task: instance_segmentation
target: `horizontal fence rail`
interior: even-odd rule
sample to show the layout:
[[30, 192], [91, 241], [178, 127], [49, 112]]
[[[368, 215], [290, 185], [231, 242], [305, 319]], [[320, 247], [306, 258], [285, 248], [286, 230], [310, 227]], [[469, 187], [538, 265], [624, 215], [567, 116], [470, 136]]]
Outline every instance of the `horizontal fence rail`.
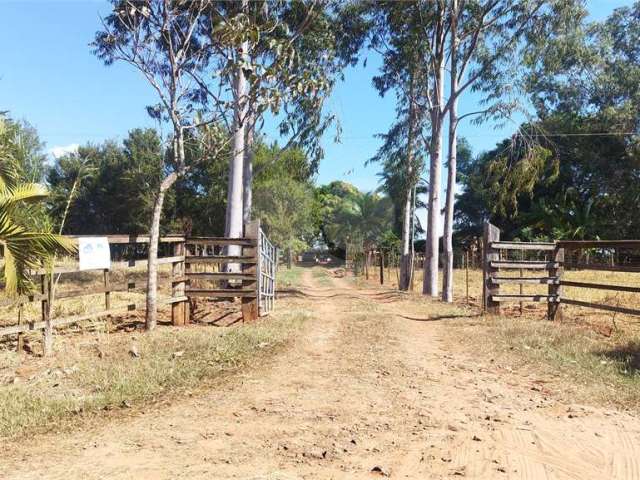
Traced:
[[[11, 316], [11, 309], [16, 309], [17, 323], [0, 326], [0, 337], [11, 335], [18, 335], [18, 349], [22, 350], [23, 334], [42, 330], [45, 342], [52, 342], [53, 329], [92, 320], [99, 320], [146, 308], [144, 302], [125, 297], [124, 303], [113, 305], [113, 294], [144, 294], [146, 290], [146, 280], [138, 283], [133, 276], [142, 273], [135, 269], [147, 266], [148, 261], [140, 256], [146, 256], [149, 237], [137, 235], [99, 235], [106, 238], [110, 246], [111, 260], [109, 269], [98, 268], [80, 270], [78, 258], [63, 258], [64, 263], [71, 261], [71, 265], [58, 265], [51, 269], [40, 268], [31, 272], [32, 281], [39, 286], [39, 292], [14, 298], [4, 298], [0, 300], [0, 307], [10, 309], [5, 313]], [[184, 255], [180, 253], [180, 248], [184, 241], [184, 236], [175, 235], [160, 237], [160, 250], [163, 255], [157, 261], [157, 265], [176, 265], [184, 262]], [[84, 303], [87, 296], [94, 296], [99, 294], [103, 296], [102, 304], [91, 305], [98, 308], [85, 313], [71, 314], [56, 314], [56, 301], [78, 299]], [[158, 298], [158, 304], [181, 308], [188, 300], [183, 290], [171, 288], [171, 296]], [[68, 289], [60, 280], [74, 275], [93, 277], [91, 284], [85, 287]], [[124, 280], [112, 281], [113, 272], [124, 273]], [[31, 315], [27, 315], [28, 306], [40, 304], [36, 314], [34, 307], [30, 308]], [[67, 236], [73, 240], [90, 236]], [[92, 280], [84, 280], [80, 277], [80, 284]]]
[[[146, 278], [140, 283], [134, 276], [146, 275], [149, 237], [144, 235], [100, 235], [107, 238], [110, 248], [111, 260], [109, 269], [80, 269], [77, 256], [71, 263], [56, 266], [52, 270], [43, 268], [31, 272], [32, 279], [39, 287], [39, 291], [14, 298], [0, 298], [0, 308], [9, 309], [8, 316], [15, 309], [16, 324], [0, 324], [0, 338], [10, 335], [18, 335], [18, 349], [22, 350], [23, 334], [42, 330], [45, 341], [51, 341], [53, 328], [121, 315], [128, 312], [146, 309], [146, 300], [126, 297], [120, 305], [113, 305], [113, 294], [146, 294]], [[160, 238], [158, 265], [172, 265], [167, 277], [170, 295], [158, 299], [158, 305], [171, 305], [171, 317], [173, 325], [187, 325], [190, 321], [192, 298], [241, 298], [243, 320], [252, 320], [273, 310], [277, 251], [260, 228], [259, 220], [245, 224], [245, 238], [211, 237], [186, 237], [182, 235], [167, 235]], [[70, 315], [54, 315], [57, 300], [79, 299], [98, 294], [104, 297], [99, 309], [89, 312]], [[73, 276], [73, 281], [92, 281], [87, 287], [64, 289], [58, 280], [66, 275]], [[114, 271], [125, 276], [114, 281]], [[87, 238], [91, 236], [68, 236], [72, 239]], [[95, 276], [90, 280], [84, 280], [86, 274]], [[101, 273], [100, 278], [95, 278], [96, 273]], [[144, 270], [134, 270], [135, 266]]]
[[[611, 284], [607, 283], [565, 279], [566, 271], [587, 270], [631, 273], [640, 271], [640, 240], [561, 240], [554, 242], [521, 242], [500, 240], [500, 229], [486, 222], [484, 231], [483, 274], [484, 310], [491, 313], [499, 312], [501, 303], [509, 301], [522, 302], [548, 302], [548, 318], [555, 319], [561, 318], [561, 308], [563, 304], [631, 315], [640, 316], [640, 309], [621, 305], [614, 305], [568, 298], [563, 293], [563, 287], [595, 290], [607, 292], [640, 293], [640, 286]], [[547, 285], [547, 293], [527, 295], [522, 293], [523, 284], [536, 284]], [[500, 285], [515, 284], [520, 285], [520, 294], [506, 294], [500, 291]], [[530, 270], [547, 271], [547, 275], [534, 277], [523, 275]], [[520, 258], [510, 258], [504, 252], [510, 252], [512, 257], [516, 251]], [[510, 271], [517, 271], [516, 275], [501, 275]], [[535, 259], [524, 259], [525, 255], [534, 255]]]
[[[275, 277], [275, 257], [271, 252], [276, 250], [261, 229], [259, 221], [251, 221], [244, 226], [245, 236], [241, 238], [211, 237], [189, 237], [186, 241], [186, 254], [185, 258], [187, 283], [186, 295], [191, 298], [240, 298], [242, 302], [242, 314], [245, 321], [254, 320], [260, 316], [268, 314], [273, 308], [273, 292], [275, 288], [266, 281]], [[272, 288], [270, 298], [267, 288]]]

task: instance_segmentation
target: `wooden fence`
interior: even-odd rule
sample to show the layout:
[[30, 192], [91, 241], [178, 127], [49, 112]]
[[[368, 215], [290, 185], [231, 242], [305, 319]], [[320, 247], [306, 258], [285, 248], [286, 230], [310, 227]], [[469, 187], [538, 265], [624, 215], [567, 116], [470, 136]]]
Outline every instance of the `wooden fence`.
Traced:
[[[487, 222], [484, 227], [483, 284], [483, 306], [485, 311], [491, 313], [500, 313], [500, 303], [513, 301], [518, 302], [546, 302], [548, 306], [548, 318], [554, 321], [561, 318], [563, 304], [633, 315], [640, 315], [640, 310], [618, 305], [610, 305], [567, 298], [563, 294], [563, 287], [580, 288], [622, 292], [640, 293], [640, 287], [568, 280], [564, 276], [566, 270], [601, 270], [615, 272], [640, 272], [640, 265], [633, 264], [628, 260], [640, 257], [629, 252], [640, 251], [640, 240], [628, 240], [612, 241], [608, 240], [576, 241], [561, 240], [550, 243], [500, 241], [500, 229]], [[500, 286], [505, 284], [539, 284], [547, 286], [547, 292], [538, 294], [505, 294], [500, 292]], [[531, 276], [523, 274], [531, 271], [542, 272], [542, 275]], [[584, 260], [587, 249], [592, 259], [589, 263]], [[506, 252], [518, 252], [517, 259], [513, 254], [509, 256]], [[506, 272], [518, 272], [514, 275], [502, 275]], [[593, 262], [594, 256], [602, 261]]]
[[186, 290], [186, 296], [190, 298], [200, 297], [219, 298], [241, 298], [243, 319], [247, 321], [255, 320], [259, 316], [268, 314], [272, 310], [274, 302], [275, 280], [277, 265], [276, 250], [261, 229], [259, 221], [253, 221], [245, 225], [245, 236], [241, 238], [209, 237], [191, 237], [186, 239], [185, 276], [189, 284]]
[[[117, 306], [112, 306], [112, 294], [118, 292], [146, 292], [146, 283], [138, 286], [129, 273], [137, 266], [146, 265], [148, 260], [139, 258], [141, 252], [145, 251], [149, 240], [148, 236], [109, 235], [107, 239], [112, 250], [119, 250], [124, 260], [117, 260], [111, 263], [111, 267], [123, 269], [126, 273], [124, 282], [113, 283], [111, 277], [112, 272], [108, 269], [85, 270], [81, 272], [102, 272], [102, 285], [63, 291], [57, 291], [56, 286], [60, 277], [80, 273], [78, 261], [69, 266], [56, 266], [53, 271], [39, 270], [32, 275], [33, 280], [39, 285], [39, 292], [15, 298], [6, 298], [0, 301], [0, 307], [17, 309], [17, 324], [0, 327], [0, 337], [18, 334], [18, 348], [22, 347], [22, 335], [27, 332], [41, 330], [46, 344], [51, 342], [53, 328], [121, 314], [128, 311], [144, 309], [144, 303], [130, 302]], [[51, 305], [57, 300], [79, 298], [103, 293], [104, 297], [102, 308], [92, 312], [53, 318]], [[165, 236], [160, 239], [160, 250], [173, 254], [158, 258], [158, 265], [171, 264], [173, 273], [179, 271], [179, 265], [184, 262], [184, 256], [179, 250], [185, 239], [181, 236]], [[173, 289], [170, 297], [160, 298], [158, 304], [185, 305], [188, 300], [181, 289], [178, 287]], [[25, 307], [40, 303], [39, 318], [25, 318]], [[177, 279], [172, 277], [172, 283]], [[80, 237], [70, 237], [76, 239]]]
[[[159, 298], [158, 305], [171, 305], [171, 317], [173, 325], [185, 325], [190, 323], [191, 302], [197, 297], [218, 298], [241, 298], [243, 320], [251, 321], [272, 311], [274, 303], [277, 251], [260, 228], [259, 220], [246, 224], [244, 238], [165, 236], [161, 238], [159, 251], [165, 254], [158, 258], [157, 265], [171, 265], [169, 296]], [[126, 312], [145, 309], [145, 300], [112, 306], [112, 294], [117, 292], [146, 293], [146, 277], [143, 285], [136, 284], [130, 274], [134, 267], [147, 264], [146, 255], [149, 236], [107, 235], [112, 257], [111, 269], [85, 270], [81, 272], [102, 272], [101, 285], [92, 285], [78, 289], [57, 291], [56, 285], [60, 276], [81, 273], [77, 259], [69, 266], [56, 266], [52, 271], [41, 270], [33, 273], [33, 279], [40, 285], [39, 292], [17, 298], [0, 299], [0, 307], [16, 309], [17, 323], [0, 327], [0, 338], [9, 335], [18, 335], [18, 349], [22, 348], [23, 333], [42, 330], [44, 341], [51, 343], [53, 328], [86, 321], [120, 315]], [[87, 297], [101, 293], [105, 296], [101, 308], [87, 313], [55, 317], [51, 307], [57, 300]], [[25, 318], [25, 306], [41, 304], [36, 318]], [[116, 269], [125, 270], [125, 280], [121, 282], [112, 282], [112, 274]]]

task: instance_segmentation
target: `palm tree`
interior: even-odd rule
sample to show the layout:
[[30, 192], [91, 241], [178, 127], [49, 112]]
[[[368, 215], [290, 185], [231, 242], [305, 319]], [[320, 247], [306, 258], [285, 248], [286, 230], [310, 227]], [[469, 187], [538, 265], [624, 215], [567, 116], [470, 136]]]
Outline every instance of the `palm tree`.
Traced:
[[[72, 253], [76, 247], [72, 241], [61, 236], [50, 233], [32, 232], [27, 229], [22, 221], [29, 206], [46, 198], [48, 193], [45, 187], [39, 184], [20, 182], [18, 168], [7, 145], [0, 144], [0, 252], [4, 258], [3, 275], [6, 293], [11, 296], [21, 295], [32, 291], [34, 286], [28, 271], [42, 267], [44, 262], [58, 252]], [[0, 128], [2, 128], [2, 119], [0, 119]]]
[[373, 192], [355, 194], [345, 200], [326, 227], [327, 234], [337, 243], [344, 245], [358, 255], [366, 255], [370, 252], [380, 243], [384, 233], [390, 229], [393, 223], [393, 207], [390, 199], [379, 195]]

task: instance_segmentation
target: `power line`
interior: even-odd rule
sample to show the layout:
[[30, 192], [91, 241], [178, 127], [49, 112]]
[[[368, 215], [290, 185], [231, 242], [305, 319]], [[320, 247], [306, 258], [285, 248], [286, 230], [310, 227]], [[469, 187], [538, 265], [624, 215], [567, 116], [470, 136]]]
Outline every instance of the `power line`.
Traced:
[[[608, 136], [640, 136], [640, 133], [636, 132], [595, 132], [591, 133], [554, 133], [544, 134], [545, 133], [521, 135], [523, 136], [534, 137], [585, 137]], [[500, 135], [496, 134], [468, 135], [460, 133], [459, 137], [470, 138], [485, 138], [489, 137], [494, 138], [506, 138], [511, 135], [505, 134]], [[375, 138], [373, 134], [372, 136], [341, 136], [340, 140], [369, 140]], [[519, 135], [517, 132], [513, 135]]]

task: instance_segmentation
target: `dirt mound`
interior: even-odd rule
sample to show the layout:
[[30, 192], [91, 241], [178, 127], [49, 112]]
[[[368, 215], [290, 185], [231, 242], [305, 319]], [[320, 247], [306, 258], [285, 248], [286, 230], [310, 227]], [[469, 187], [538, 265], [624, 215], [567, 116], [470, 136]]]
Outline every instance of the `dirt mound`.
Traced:
[[327, 274], [332, 277], [335, 278], [343, 278], [346, 276], [346, 272], [345, 268], [339, 267], [338, 268], [330, 269], [327, 270]]

